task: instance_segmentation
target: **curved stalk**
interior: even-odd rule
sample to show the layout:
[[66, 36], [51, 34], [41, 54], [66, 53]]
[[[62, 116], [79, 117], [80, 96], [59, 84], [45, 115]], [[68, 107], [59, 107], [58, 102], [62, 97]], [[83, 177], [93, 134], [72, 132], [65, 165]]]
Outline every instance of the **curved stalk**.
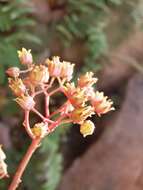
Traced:
[[38, 138], [33, 139], [31, 144], [28, 149], [19, 166], [18, 167], [18, 168], [10, 185], [8, 189], [9, 190], [16, 190], [21, 182], [21, 178], [27, 165], [29, 162], [33, 154], [39, 146], [40, 142], [41, 142], [41, 138], [40, 137], [36, 137]]

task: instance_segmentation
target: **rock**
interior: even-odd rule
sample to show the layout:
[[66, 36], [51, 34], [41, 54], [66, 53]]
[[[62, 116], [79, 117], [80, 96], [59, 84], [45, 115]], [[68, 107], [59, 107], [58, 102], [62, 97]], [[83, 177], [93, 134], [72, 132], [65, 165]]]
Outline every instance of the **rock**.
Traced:
[[109, 190], [143, 190], [143, 147], [142, 149], [143, 142], [143, 76], [135, 75], [130, 81], [128, 86], [125, 100], [117, 118], [115, 122], [109, 126], [107, 126], [105, 131], [98, 142], [92, 145], [90, 149], [83, 156], [76, 160], [72, 166], [64, 175], [58, 190]]
[[4, 147], [9, 148], [11, 148], [10, 135], [10, 131], [8, 127], [9, 126], [5, 126], [7, 125], [1, 122], [0, 123], [0, 145], [1, 143]]
[[106, 59], [105, 65], [102, 70], [100, 74], [99, 72], [99, 76], [100, 82], [98, 88], [110, 91], [109, 90], [116, 87], [126, 80], [130, 78], [136, 69], [139, 71], [142, 71], [138, 67], [141, 63], [142, 65], [143, 53], [143, 32], [140, 32], [138, 31], [133, 34], [130, 35], [127, 40], [123, 40], [125, 41], [118, 47], [116, 49], [110, 50], [113, 53], [109, 53], [107, 58]]

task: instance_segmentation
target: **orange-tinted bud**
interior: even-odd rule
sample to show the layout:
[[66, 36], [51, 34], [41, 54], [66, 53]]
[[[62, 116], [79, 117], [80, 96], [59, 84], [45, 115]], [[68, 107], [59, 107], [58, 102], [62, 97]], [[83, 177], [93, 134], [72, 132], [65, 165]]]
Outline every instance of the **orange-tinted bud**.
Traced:
[[7, 69], [6, 73], [11, 77], [15, 77], [15, 78], [19, 76], [20, 72], [20, 69], [17, 67], [12, 67], [8, 69]]
[[89, 136], [87, 135], [92, 135], [94, 131], [95, 127], [94, 123], [92, 121], [88, 120], [84, 121], [80, 126], [80, 132], [83, 136], [84, 137]]
[[42, 65], [36, 65], [38, 66], [34, 66], [34, 67], [30, 73], [29, 76], [29, 81], [34, 84], [36, 85], [39, 84], [43, 83], [47, 83], [49, 79], [49, 75], [48, 68], [46, 66]]
[[103, 92], [98, 92], [98, 90], [92, 98], [91, 103], [94, 108], [95, 112], [100, 116], [102, 115], [100, 114], [104, 114], [112, 110], [116, 110], [114, 109], [116, 108], [112, 107], [113, 103], [110, 99], [107, 100], [108, 97], [106, 95], [105, 97]]
[[91, 86], [96, 83], [98, 79], [93, 77], [94, 74], [92, 72], [88, 72], [84, 75], [80, 76], [80, 78], [78, 80], [78, 85], [81, 89], [82, 88], [86, 87]]
[[94, 114], [94, 110], [91, 106], [87, 106], [82, 108], [77, 108], [73, 110], [70, 114], [70, 120], [71, 118], [73, 122], [76, 123], [80, 124], [84, 122], [87, 118], [88, 117], [89, 117]]
[[35, 104], [35, 102], [31, 96], [22, 96], [15, 99], [15, 101], [25, 110], [30, 110], [34, 108]]
[[35, 137], [39, 137], [43, 138], [48, 132], [48, 124], [43, 122], [39, 123], [36, 123], [32, 129], [32, 131]]
[[8, 176], [7, 169], [7, 165], [4, 161], [6, 158], [6, 156], [1, 147], [0, 145], [0, 179], [1, 179]]
[[8, 79], [9, 85], [9, 86], [13, 92], [16, 96], [20, 96], [24, 94], [26, 90], [26, 88], [21, 79], [19, 78], [14, 79], [10, 78]]
[[21, 63], [22, 64], [27, 65], [31, 65], [33, 62], [32, 53], [31, 55], [31, 50], [27, 50], [24, 48], [23, 47], [21, 51], [18, 51], [18, 56]]

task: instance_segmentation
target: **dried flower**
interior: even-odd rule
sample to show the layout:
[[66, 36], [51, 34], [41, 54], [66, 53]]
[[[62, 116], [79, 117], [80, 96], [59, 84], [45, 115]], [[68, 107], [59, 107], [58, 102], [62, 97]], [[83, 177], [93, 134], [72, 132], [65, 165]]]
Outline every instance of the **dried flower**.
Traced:
[[72, 78], [74, 66], [74, 64], [72, 64], [69, 62], [67, 62], [63, 61], [62, 64], [62, 68], [61, 72], [60, 77], [67, 80], [68, 81], [70, 81]]
[[53, 57], [52, 60], [47, 59], [46, 62], [46, 63], [48, 66], [50, 76], [55, 77], [61, 77], [63, 79], [67, 79], [65, 80], [70, 81], [72, 77], [74, 64], [72, 64], [69, 62], [64, 62], [66, 61], [61, 62], [59, 57], [57, 56], [55, 57]]
[[81, 88], [87, 87], [91, 86], [96, 83], [98, 79], [92, 76], [95, 75], [91, 72], [87, 72], [85, 75], [81, 75], [79, 79], [78, 80], [78, 86]]
[[88, 120], [84, 121], [80, 126], [80, 132], [83, 136], [84, 137], [89, 136], [87, 135], [92, 135], [94, 131], [95, 127], [94, 123], [92, 121]]
[[60, 58], [57, 56], [55, 56], [51, 59], [53, 60], [47, 59], [46, 62], [47, 66], [48, 64], [48, 68], [50, 76], [55, 77], [60, 77], [61, 72], [62, 68], [62, 63], [61, 65]]
[[15, 101], [25, 110], [30, 110], [34, 108], [35, 104], [35, 102], [31, 96], [27, 96], [23, 95], [23, 96], [16, 98]]
[[34, 67], [30, 73], [29, 76], [29, 80], [32, 84], [36, 84], [47, 83], [49, 79], [49, 75], [48, 68], [46, 66], [42, 65], [36, 65], [38, 66], [34, 66]]
[[72, 123], [76, 123], [80, 124], [84, 122], [87, 118], [94, 114], [94, 111], [92, 107], [90, 106], [85, 106], [87, 107], [78, 108], [74, 109], [70, 114], [70, 119], [74, 122]]
[[17, 67], [10, 67], [6, 72], [9, 76], [17, 78], [15, 77], [19, 77], [20, 71], [21, 70]]
[[102, 92], [96, 91], [95, 95], [92, 97], [91, 103], [94, 108], [95, 112], [100, 116], [102, 115], [100, 114], [104, 114], [112, 110], [116, 110], [114, 109], [116, 108], [112, 107], [113, 103], [110, 99], [107, 100], [108, 97], [103, 95], [105, 94]]
[[9, 86], [13, 92], [16, 96], [21, 96], [26, 92], [26, 88], [24, 84], [23, 85], [23, 81], [19, 78], [14, 79], [10, 78], [8, 79], [9, 85]]
[[48, 124], [43, 122], [39, 123], [36, 123], [32, 129], [32, 131], [35, 137], [39, 137], [43, 138], [47, 133], [48, 135]]
[[20, 60], [21, 64], [27, 65], [31, 65], [33, 62], [32, 53], [31, 55], [31, 50], [27, 50], [24, 48], [23, 47], [21, 51], [18, 51], [18, 56]]
[[2, 149], [1, 145], [0, 147], [0, 179], [5, 178], [3, 177], [8, 177], [7, 169], [7, 165], [4, 161], [6, 158], [6, 156]]
[[0, 145], [0, 160], [5, 160], [6, 158], [6, 156], [3, 150], [2, 149], [2, 145]]

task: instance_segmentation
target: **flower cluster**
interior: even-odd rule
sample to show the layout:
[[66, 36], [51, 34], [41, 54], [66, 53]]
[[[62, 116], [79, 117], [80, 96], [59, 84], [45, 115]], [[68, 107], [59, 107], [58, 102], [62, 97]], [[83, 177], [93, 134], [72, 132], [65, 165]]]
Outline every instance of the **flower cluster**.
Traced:
[[[31, 50], [27, 50], [23, 47], [22, 50], [18, 52], [20, 63], [26, 68], [23, 70], [21, 70], [17, 67], [13, 67], [9, 68], [6, 72], [9, 76], [9, 86], [16, 97], [15, 101], [21, 106], [25, 113], [24, 127], [29, 135], [33, 139], [37, 137], [43, 138], [44, 137], [55, 129], [60, 124], [66, 122], [71, 122], [76, 123], [80, 125], [80, 130], [81, 134], [85, 137], [89, 135], [93, 134], [95, 126], [88, 118], [95, 114], [99, 116], [115, 109], [112, 106], [113, 102], [106, 96], [104, 96], [103, 92], [94, 91], [94, 85], [97, 81], [92, 72], [88, 72], [84, 75], [80, 76], [77, 82], [77, 85], [71, 81], [73, 73], [74, 65], [69, 62], [64, 61], [60, 61], [60, 57], [53, 57], [51, 60], [46, 58], [45, 62], [38, 64], [34, 63], [32, 57]], [[49, 107], [50, 97], [57, 92], [61, 92], [66, 96], [67, 100], [60, 108], [51, 113]], [[45, 115], [41, 114], [36, 107], [36, 96], [43, 93], [45, 96]], [[40, 123], [36, 123], [31, 129], [29, 122], [29, 112], [32, 111], [40, 117], [42, 121]], [[54, 88], [57, 83], [58, 82], [58, 86]], [[58, 117], [52, 117], [56, 115]], [[55, 79], [57, 82], [54, 83]]]

